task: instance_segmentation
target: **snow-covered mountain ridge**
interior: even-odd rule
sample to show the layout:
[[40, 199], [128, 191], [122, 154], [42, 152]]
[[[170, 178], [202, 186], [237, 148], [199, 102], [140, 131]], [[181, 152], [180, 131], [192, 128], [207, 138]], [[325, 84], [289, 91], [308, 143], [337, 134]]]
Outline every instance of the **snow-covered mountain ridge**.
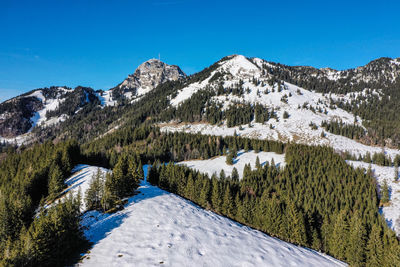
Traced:
[[[221, 124], [211, 124], [203, 119], [195, 123], [184, 121], [177, 123], [177, 118], [171, 122], [166, 121], [160, 124], [162, 131], [181, 131], [224, 136], [236, 134], [245, 137], [295, 142], [314, 145], [328, 145], [342, 152], [347, 151], [356, 155], [363, 155], [367, 152], [378, 153], [383, 150], [379, 147], [368, 146], [349, 138], [327, 132], [321, 125], [324, 122], [339, 121], [347, 125], [354, 125], [363, 128], [361, 118], [338, 107], [335, 102], [339, 99], [351, 101], [353, 95], [340, 95], [333, 93], [326, 94], [308, 90], [290, 83], [278, 79], [265, 69], [273, 66], [272, 64], [257, 58], [249, 59], [240, 55], [233, 55], [218, 63], [218, 67], [207, 77], [201, 81], [192, 83], [178, 91], [175, 97], [170, 100], [172, 106], [178, 109], [193, 97], [197, 93], [201, 91], [217, 91], [209, 100], [202, 113], [204, 117], [212, 103], [219, 107], [222, 111], [226, 111], [230, 106], [242, 106], [243, 104], [260, 105], [275, 113], [276, 117], [263, 122], [257, 122], [255, 117], [250, 123], [228, 127], [226, 120]], [[385, 149], [392, 158], [400, 153], [397, 149]], [[230, 88], [234, 90], [240, 86], [241, 94], [234, 94]], [[370, 92], [363, 91], [352, 93], [359, 96]], [[373, 91], [370, 93], [379, 95], [379, 92]]]
[[[129, 199], [124, 209], [113, 214], [104, 214], [97, 211], [89, 211], [84, 214], [82, 224], [85, 230], [85, 236], [93, 243], [93, 247], [84, 256], [78, 266], [212, 266], [342, 266], [346, 264], [324, 254], [288, 243], [272, 237], [209, 211], [203, 209], [189, 201], [151, 185], [144, 180], [139, 188], [139, 193]], [[79, 165], [74, 168], [76, 172], [66, 181], [70, 191], [84, 193], [97, 169], [95, 166]], [[143, 168], [147, 173], [147, 165]], [[104, 173], [108, 170], [100, 168]]]

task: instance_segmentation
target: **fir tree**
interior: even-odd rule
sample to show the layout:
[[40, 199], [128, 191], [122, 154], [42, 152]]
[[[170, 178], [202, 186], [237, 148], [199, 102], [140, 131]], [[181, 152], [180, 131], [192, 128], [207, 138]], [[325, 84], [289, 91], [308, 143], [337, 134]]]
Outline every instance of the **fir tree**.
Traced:
[[349, 226], [348, 222], [346, 218], [346, 211], [342, 209], [338, 215], [333, 226], [333, 229], [332, 234], [330, 238], [330, 245], [329, 243], [330, 250], [335, 257], [345, 260], [346, 258], [346, 249], [348, 242]]
[[256, 169], [261, 169], [261, 166], [259, 157], [257, 155], [256, 160], [256, 161], [255, 165]]
[[48, 184], [48, 188], [49, 194], [50, 199], [53, 199], [57, 197], [57, 196], [62, 190], [65, 186], [62, 172], [60, 168], [56, 163], [51, 169], [50, 172], [50, 176]]
[[239, 181], [239, 174], [235, 166], [232, 171], [231, 178], [233, 181]]
[[369, 267], [375, 267], [382, 266], [383, 260], [383, 246], [381, 238], [381, 232], [379, 228], [380, 227], [375, 224], [374, 224], [371, 231], [367, 245], [366, 249], [367, 251], [366, 262], [366, 266]]
[[104, 177], [102, 171], [98, 168], [96, 173], [92, 176], [90, 184], [85, 194], [85, 197], [86, 209], [89, 210], [101, 209], [102, 205], [101, 204], [101, 199], [103, 198], [104, 190]]
[[366, 230], [362, 221], [362, 220], [358, 214], [359, 213], [355, 213], [352, 217], [350, 221], [350, 227], [348, 239], [348, 246], [346, 250], [346, 254], [347, 262], [351, 264], [351, 266], [364, 266], [365, 258], [366, 234]]
[[389, 202], [389, 189], [386, 179], [385, 179], [381, 189], [381, 202], [384, 204]]
[[303, 245], [305, 245], [307, 239], [305, 226], [304, 222], [304, 218], [300, 212], [292, 201], [289, 201], [286, 210], [287, 234], [288, 232], [289, 237], [289, 241], [293, 243], [297, 243]]

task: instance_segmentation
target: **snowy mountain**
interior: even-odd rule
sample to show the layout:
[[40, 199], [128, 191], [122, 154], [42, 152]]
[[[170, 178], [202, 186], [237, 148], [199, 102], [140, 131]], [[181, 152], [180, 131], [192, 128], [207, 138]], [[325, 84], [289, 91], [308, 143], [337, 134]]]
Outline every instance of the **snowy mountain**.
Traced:
[[117, 100], [126, 98], [127, 99], [134, 99], [144, 95], [161, 84], [167, 81], [174, 81], [184, 79], [186, 75], [178, 66], [174, 65], [169, 65], [157, 59], [151, 59], [141, 64], [134, 73], [130, 75], [121, 83], [117, 86], [111, 90], [113, 99]]
[[54, 87], [37, 89], [4, 102], [0, 104], [0, 137], [7, 138], [11, 140], [17, 139], [24, 140], [20, 135], [31, 132], [36, 126], [47, 127], [66, 120], [68, 117], [72, 116], [90, 104], [99, 105], [99, 100], [94, 90], [90, 88], [80, 86], [73, 89], [66, 87]]
[[[153, 186], [143, 181], [138, 194], [128, 199], [124, 209], [113, 214], [104, 214], [97, 211], [90, 211], [84, 214], [82, 224], [85, 230], [85, 235], [93, 244], [92, 249], [84, 255], [79, 266], [157, 266], [161, 264], [167, 266], [313, 266], [346, 266], [346, 264], [324, 254], [297, 246], [291, 244], [272, 237], [201, 208], [191, 202]], [[93, 166], [79, 165], [74, 169], [75, 173], [66, 181], [70, 190], [84, 192], [97, 168]], [[108, 170], [100, 168], [104, 173]]]
[[[295, 142], [316, 145], [328, 145], [342, 152], [347, 151], [356, 155], [363, 155], [368, 151], [372, 153], [381, 153], [381, 148], [366, 145], [347, 137], [330, 133], [322, 126], [323, 122], [339, 121], [345, 125], [354, 125], [366, 131], [360, 117], [341, 108], [337, 105], [335, 100], [347, 98], [346, 96], [332, 93], [326, 94], [308, 90], [301, 87], [279, 79], [267, 69], [277, 67], [262, 59], [254, 58], [250, 59], [240, 55], [236, 55], [225, 58], [217, 63], [215, 68], [202, 80], [189, 84], [178, 91], [175, 97], [171, 97], [171, 105], [178, 111], [192, 105], [196, 102], [195, 96], [207, 91], [207, 98], [202, 97], [204, 104], [200, 113], [200, 117], [196, 122], [178, 118], [160, 124], [162, 131], [180, 131], [224, 136], [237, 134], [245, 137]], [[245, 123], [238, 123], [230, 126], [226, 118], [219, 123], [211, 123], [207, 118], [207, 113], [216, 106], [222, 112], [222, 116], [226, 115], [233, 106], [240, 110], [244, 105], [261, 106], [264, 113], [269, 113], [269, 119], [257, 120], [257, 112]], [[400, 152], [395, 149], [387, 149], [386, 151], [392, 158]]]

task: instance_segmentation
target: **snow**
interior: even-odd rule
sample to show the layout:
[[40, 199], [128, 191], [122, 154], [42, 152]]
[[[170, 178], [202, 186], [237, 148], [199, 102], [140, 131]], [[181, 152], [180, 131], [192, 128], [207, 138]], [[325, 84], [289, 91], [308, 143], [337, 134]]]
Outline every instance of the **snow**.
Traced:
[[[389, 227], [391, 227], [400, 237], [400, 182], [394, 182], [395, 167], [389, 167], [379, 166], [375, 164], [371, 164], [371, 169], [375, 178], [376, 178], [379, 185], [381, 187], [386, 179], [388, 185], [390, 194], [390, 205], [382, 207], [382, 212]], [[356, 168], [360, 167], [368, 170], [369, 164], [364, 162], [356, 161], [346, 161], [351, 165]]]
[[112, 214], [102, 214], [96, 211], [85, 213], [82, 224], [85, 229], [85, 235], [95, 246], [86, 254], [79, 266], [225, 266], [346, 266], [346, 264], [321, 253], [284, 242], [201, 208], [187, 200], [150, 185], [143, 181], [139, 189], [140, 193], [130, 199], [123, 210]]
[[[181, 131], [192, 133], [198, 133], [222, 136], [232, 136], [235, 131], [241, 136], [252, 138], [266, 139], [300, 143], [312, 145], [329, 145], [339, 152], [347, 151], [355, 155], [364, 155], [368, 152], [372, 153], [381, 153], [381, 148], [364, 145], [346, 137], [329, 133], [319, 125], [324, 121], [338, 120], [348, 124], [353, 124], [355, 120], [355, 115], [337, 107], [331, 108], [331, 98], [336, 100], [340, 98], [350, 101], [352, 97], [351, 93], [347, 95], [323, 94], [311, 91], [286, 82], [283, 83], [281, 92], [278, 92], [277, 85], [268, 85], [268, 77], [263, 76], [259, 67], [269, 63], [257, 58], [252, 59], [253, 63], [243, 56], [236, 55], [225, 61], [221, 62], [219, 67], [206, 79], [199, 83], [193, 83], [180, 90], [175, 98], [171, 99], [170, 103], [176, 107], [195, 93], [200, 90], [208, 87], [215, 88], [219, 85], [219, 81], [210, 84], [208, 80], [217, 72], [224, 73], [224, 87], [228, 88], [243, 80], [244, 95], [236, 96], [232, 94], [212, 97], [212, 101], [223, 105], [223, 109], [227, 109], [230, 105], [236, 102], [242, 102], [252, 104], [260, 104], [276, 111], [279, 121], [272, 119], [263, 124], [252, 122], [251, 127], [245, 125], [235, 127], [229, 128], [225, 125], [212, 125], [205, 123], [188, 124], [184, 123], [179, 124], [166, 122], [159, 125], [162, 131], [168, 132]], [[400, 154], [400, 150], [392, 149], [385, 149], [386, 154], [394, 159], [395, 154]], [[254, 76], [261, 82], [256, 86], [252, 81]], [[354, 97], [367, 94], [366, 90], [359, 93], [354, 93]], [[356, 124], [362, 128], [362, 121], [358, 116]], [[309, 123], [317, 124], [318, 129], [312, 130]], [[283, 119], [284, 110], [290, 114], [289, 118]], [[286, 94], [288, 103], [280, 101]], [[373, 94], [381, 95], [379, 90], [372, 90]], [[321, 137], [322, 132], [326, 133], [325, 137]], [[316, 111], [314, 112], [310, 109], [311, 105]], [[302, 108], [306, 104], [309, 108]], [[318, 112], [319, 107], [323, 112]]]
[[106, 90], [108, 91], [104, 91], [101, 95], [100, 93], [96, 93], [97, 96], [100, 101], [102, 106], [115, 106], [117, 102], [112, 99], [112, 90]]
[[245, 57], [246, 56], [240, 55], [233, 55], [230, 60], [225, 61], [221, 63], [221, 67], [226, 71], [230, 72], [233, 76], [237, 76], [241, 74], [249, 75], [252, 74], [256, 74], [260, 72], [259, 68]]
[[[189, 133], [199, 133], [207, 135], [224, 136], [233, 136], [235, 133], [240, 136], [250, 138], [274, 140], [285, 142], [293, 142], [310, 145], [326, 145], [331, 147], [338, 152], [349, 152], [355, 155], [364, 155], [368, 152], [372, 154], [382, 152], [382, 148], [369, 146], [360, 143], [356, 141], [343, 136], [331, 134], [320, 127], [316, 130], [312, 130], [309, 125], [310, 121], [306, 120], [300, 111], [297, 115], [292, 113], [290, 118], [286, 120], [280, 119], [279, 123], [272, 119], [266, 124], [256, 123], [252, 122], [251, 127], [247, 125], [241, 125], [242, 129], [238, 126], [229, 128], [225, 125], [218, 126], [205, 123], [189, 124], [176, 124], [170, 123], [158, 124], [162, 132], [175, 132], [179, 131]], [[385, 154], [393, 159], [395, 155], [400, 154], [400, 150], [385, 148]], [[320, 133], [324, 132], [326, 136], [322, 138]], [[270, 129], [270, 123], [274, 128]]]
[[[81, 164], [74, 167], [72, 171], [73, 175], [65, 181], [67, 188], [62, 192], [62, 196], [71, 193], [75, 196], [80, 190], [82, 199], [83, 200], [86, 192], [90, 185], [92, 178], [97, 172], [99, 168], [104, 175], [108, 172], [112, 172], [109, 170], [104, 168], [87, 165]], [[85, 211], [86, 209], [84, 201], [82, 201], [82, 206], [80, 210]]]
[[[59, 122], [65, 121], [68, 117], [67, 115], [63, 114], [59, 117], [54, 117], [48, 120], [47, 121], [46, 112], [56, 110], [59, 106], [65, 99], [64, 99], [57, 97], [53, 99], [49, 98], [50, 99], [46, 99], [43, 95], [42, 90], [38, 90], [27, 96], [28, 97], [35, 97], [39, 99], [43, 104], [44, 108], [35, 113], [33, 117], [31, 118], [32, 124], [30, 131], [36, 126], [50, 126]], [[61, 88], [61, 87], [57, 89], [63, 89], [63, 91], [68, 90], [68, 89]]]
[[31, 137], [28, 132], [27, 134], [20, 135], [13, 138], [7, 138], [0, 136], [0, 142], [3, 143], [3, 142], [9, 144], [14, 144], [18, 146], [21, 146], [23, 144], [29, 142], [27, 141], [31, 139]]
[[256, 153], [253, 151], [243, 152], [245, 151], [239, 151], [236, 158], [234, 160], [234, 164], [229, 166], [226, 162], [226, 156], [221, 156], [206, 160], [196, 160], [179, 162], [178, 164], [181, 164], [197, 170], [201, 172], [206, 173], [211, 177], [215, 173], [219, 177], [222, 168], [227, 176], [231, 176], [233, 168], [236, 168], [239, 174], [239, 178], [243, 178], [243, 171], [246, 164], [250, 164], [250, 165], [254, 170], [257, 156], [258, 156], [261, 164], [263, 167], [268, 160], [269, 164], [273, 158], [274, 159], [275, 165], [280, 167], [284, 167], [285, 163], [285, 155], [272, 152], [262, 152]]

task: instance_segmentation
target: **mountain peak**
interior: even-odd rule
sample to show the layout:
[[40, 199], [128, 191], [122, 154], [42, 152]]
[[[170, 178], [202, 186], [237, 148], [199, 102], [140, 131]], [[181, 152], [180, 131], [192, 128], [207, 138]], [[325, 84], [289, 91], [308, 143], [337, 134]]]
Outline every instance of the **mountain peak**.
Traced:
[[156, 87], [160, 84], [169, 81], [173, 81], [182, 79], [186, 77], [186, 75], [178, 66], [174, 65], [169, 65], [163, 62], [158, 59], [149, 59], [138, 66], [134, 73], [128, 76], [123, 82], [113, 89], [113, 97], [120, 98], [121, 96], [130, 99], [139, 97], [147, 93]]

